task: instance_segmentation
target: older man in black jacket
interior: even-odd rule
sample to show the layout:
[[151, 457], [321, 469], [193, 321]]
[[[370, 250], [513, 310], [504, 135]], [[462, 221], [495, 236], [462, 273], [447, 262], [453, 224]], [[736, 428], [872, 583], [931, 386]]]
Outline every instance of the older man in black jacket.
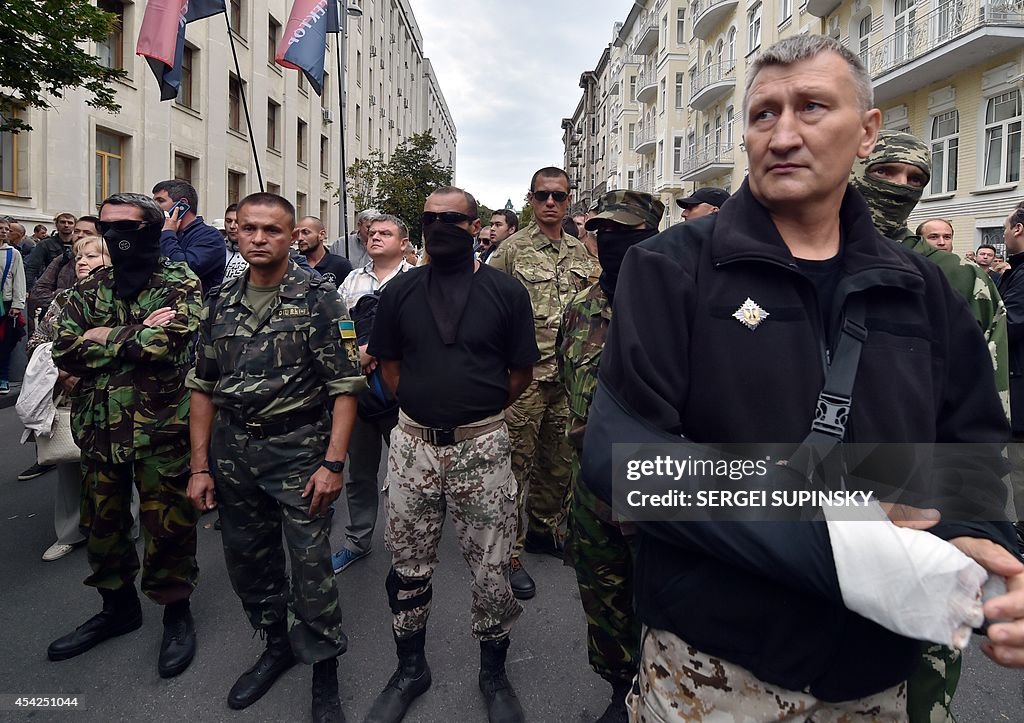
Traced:
[[[872, 106], [870, 78], [855, 55], [829, 37], [802, 35], [782, 41], [764, 52], [748, 72], [744, 108], [749, 177], [716, 216], [679, 225], [629, 250], [619, 275], [613, 316], [585, 441], [584, 474], [597, 493], [613, 501], [611, 443], [631, 442], [800, 443], [812, 429], [824, 383], [842, 375], [829, 369], [836, 358], [849, 359], [847, 335], [861, 341], [844, 441], [904, 443], [970, 442], [996, 449], [1009, 435], [991, 374], [963, 373], [992, 367], [978, 326], [935, 265], [890, 243], [875, 230], [866, 204], [846, 183], [853, 161], [872, 152], [881, 116]], [[942, 603], [909, 594], [910, 610], [873, 609], [875, 589], [851, 590], [848, 551], [832, 522], [694, 522], [665, 520], [659, 522], [642, 519], [635, 596], [645, 631], [640, 672], [630, 699], [634, 720], [683, 715], [693, 721], [731, 715], [748, 720], [775, 720], [794, 713], [804, 717], [898, 720], [906, 718], [905, 680], [920, 660], [922, 634], [909, 632], [927, 604], [946, 614]], [[1013, 536], [1009, 524], [954, 520], [893, 524], [884, 519], [856, 531], [920, 544], [975, 577], [962, 593], [973, 601], [987, 572], [1007, 578], [1009, 592], [985, 603], [986, 617], [1014, 621], [992, 625], [983, 649], [1000, 663], [1024, 665], [1024, 567], [1009, 551]], [[985, 510], [974, 519], [994, 519], [1005, 503], [999, 455], [972, 450], [969, 498]], [[954, 620], [944, 638], [964, 642], [965, 619]], [[677, 483], [692, 492], [699, 480], [691, 474]], [[908, 553], [915, 567], [927, 567], [927, 561]], [[863, 307], [864, 323], [848, 318]]]

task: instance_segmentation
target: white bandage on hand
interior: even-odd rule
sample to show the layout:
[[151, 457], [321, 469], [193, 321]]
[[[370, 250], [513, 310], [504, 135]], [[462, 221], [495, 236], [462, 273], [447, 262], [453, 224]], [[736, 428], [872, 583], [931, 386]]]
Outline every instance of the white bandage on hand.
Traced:
[[855, 509], [856, 519], [851, 518], [851, 507], [833, 508], [823, 507], [841, 591], [847, 608], [893, 632], [912, 638], [963, 649], [967, 646], [972, 628], [979, 627], [984, 621], [982, 610], [982, 587], [988, 579], [987, 572], [953, 545], [925, 531], [898, 527], [891, 522], [876, 501], [866, 507]]

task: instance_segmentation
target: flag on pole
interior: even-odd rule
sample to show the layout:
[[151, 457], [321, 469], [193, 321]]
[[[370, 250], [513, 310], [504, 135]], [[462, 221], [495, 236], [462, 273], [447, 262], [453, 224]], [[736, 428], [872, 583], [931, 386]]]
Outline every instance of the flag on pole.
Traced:
[[281, 66], [302, 71], [317, 94], [322, 95], [327, 33], [339, 33], [340, 25], [336, 0], [295, 0], [285, 31], [277, 50], [275, 60]]
[[145, 56], [160, 85], [162, 102], [177, 97], [181, 82], [181, 67], [185, 42], [185, 31], [187, 23], [227, 11], [224, 0], [148, 0], [137, 44], [136, 55]]

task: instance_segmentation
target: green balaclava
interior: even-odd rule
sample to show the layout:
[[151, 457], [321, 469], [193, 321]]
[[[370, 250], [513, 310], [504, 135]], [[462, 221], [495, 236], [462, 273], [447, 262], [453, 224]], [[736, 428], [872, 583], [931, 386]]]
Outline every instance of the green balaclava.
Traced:
[[903, 163], [917, 166], [930, 180], [931, 170], [930, 152], [927, 145], [915, 136], [904, 132], [881, 130], [872, 153], [865, 159], [859, 159], [854, 165], [851, 172], [851, 184], [861, 193], [870, 209], [875, 226], [884, 235], [897, 241], [909, 235], [906, 225], [907, 219], [921, 198], [924, 188], [914, 188], [906, 185], [892, 183], [868, 174], [868, 168], [881, 163]]

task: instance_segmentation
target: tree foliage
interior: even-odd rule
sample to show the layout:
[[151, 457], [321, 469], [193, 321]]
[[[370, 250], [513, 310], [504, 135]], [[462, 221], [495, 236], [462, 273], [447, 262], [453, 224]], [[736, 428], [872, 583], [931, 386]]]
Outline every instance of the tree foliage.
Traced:
[[525, 203], [519, 214], [519, 228], [522, 229], [529, 225], [533, 220], [534, 215], [533, 208], [529, 202], [529, 193], [524, 198]]
[[[3, 4], [3, 19], [0, 30], [0, 103], [17, 108], [37, 107], [48, 108], [52, 97], [62, 98], [66, 88], [83, 88], [88, 94], [86, 104], [115, 113], [121, 108], [115, 101], [113, 81], [126, 75], [124, 70], [104, 67], [96, 56], [89, 55], [79, 44], [83, 41], [101, 41], [107, 38], [115, 28], [116, 16], [100, 10], [88, 0], [7, 0]], [[9, 114], [0, 115], [0, 130], [17, 132], [32, 129], [24, 120]]]
[[380, 151], [374, 151], [369, 158], [358, 160], [347, 168], [349, 194], [357, 209], [371, 208], [400, 217], [409, 227], [411, 241], [419, 246], [422, 233], [420, 218], [426, 197], [435, 189], [450, 185], [452, 181], [452, 169], [442, 164], [434, 153], [436, 140], [431, 133], [425, 132], [409, 137], [396, 147], [390, 159], [385, 161]]

